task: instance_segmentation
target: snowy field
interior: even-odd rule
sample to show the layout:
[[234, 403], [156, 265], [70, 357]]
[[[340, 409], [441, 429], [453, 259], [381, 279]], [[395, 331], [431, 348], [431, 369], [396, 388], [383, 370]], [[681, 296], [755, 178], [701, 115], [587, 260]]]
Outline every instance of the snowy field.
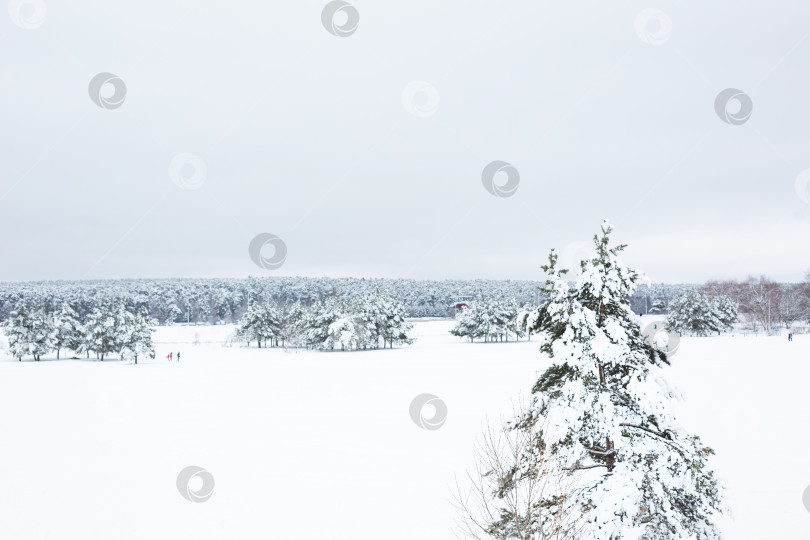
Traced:
[[[160, 327], [156, 333], [157, 359], [137, 365], [110, 360], [15, 361], [0, 350], [0, 537], [12, 539], [281, 539], [422, 540], [455, 538], [454, 485], [472, 465], [473, 447], [485, 420], [509, 415], [514, 400], [527, 395], [543, 363], [535, 342], [470, 344], [449, 335], [450, 321], [421, 321], [414, 327], [415, 345], [399, 349], [344, 353], [233, 348], [221, 346], [233, 327]], [[736, 337], [684, 338], [669, 373], [685, 400], [677, 404], [684, 424], [718, 452], [713, 464], [727, 490], [734, 517], [722, 523], [726, 539], [805, 539], [810, 537], [810, 513], [802, 506], [802, 492], [809, 483], [810, 337]], [[212, 498], [195, 505], [180, 496], [175, 484], [178, 473], [190, 464], [206, 468], [216, 481]], [[447, 422], [435, 432], [418, 428], [408, 415], [412, 398], [426, 392], [439, 396], [448, 407]], [[182, 362], [166, 362], [166, 354], [182, 351]]]

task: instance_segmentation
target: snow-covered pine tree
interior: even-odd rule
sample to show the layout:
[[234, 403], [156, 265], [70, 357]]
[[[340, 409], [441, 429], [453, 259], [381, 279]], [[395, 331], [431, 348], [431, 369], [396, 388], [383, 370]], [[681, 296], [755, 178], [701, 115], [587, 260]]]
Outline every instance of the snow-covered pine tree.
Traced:
[[329, 350], [337, 348], [343, 351], [359, 348], [363, 341], [362, 327], [358, 328], [357, 320], [351, 316], [343, 315], [330, 324], [327, 329], [327, 336], [323, 343], [323, 347]]
[[304, 330], [305, 340], [308, 346], [314, 349], [320, 349], [329, 348], [330, 343], [334, 347], [334, 341], [326, 342], [330, 336], [330, 327], [337, 321], [345, 316], [345, 311], [343, 303], [340, 298], [330, 296], [323, 300], [316, 301], [305, 313], [304, 320]]
[[[381, 293], [378, 290], [371, 294], [359, 295], [353, 298], [349, 308], [350, 313], [347, 317], [352, 327], [352, 331], [356, 336], [357, 348], [368, 349], [375, 349], [379, 347], [383, 323], [385, 306]], [[350, 328], [344, 324], [346, 330]]]
[[710, 298], [715, 319], [718, 323], [717, 328], [718, 333], [731, 330], [738, 320], [738, 307], [732, 298], [726, 295], [717, 295]]
[[5, 323], [5, 333], [9, 342], [9, 352], [21, 362], [23, 356], [29, 355], [33, 356], [35, 361], [39, 361], [41, 356], [53, 350], [54, 344], [54, 330], [53, 319], [44, 308], [25, 305], [22, 305], [12, 312], [10, 318]]
[[116, 317], [117, 310], [114, 311], [106, 301], [102, 300], [88, 315], [85, 322], [86, 342], [87, 351], [93, 350], [103, 362], [105, 355], [118, 351], [118, 343], [120, 338], [117, 334], [119, 329]]
[[57, 360], [60, 356], [60, 349], [65, 348], [74, 351], [79, 351], [82, 346], [82, 338], [83, 330], [79, 321], [76, 313], [67, 302], [63, 302], [60, 308], [54, 315], [54, 344], [57, 354]]
[[240, 335], [247, 341], [248, 345], [250, 341], [257, 341], [258, 347], [267, 346], [267, 341], [270, 340], [270, 346], [276, 345], [279, 338], [279, 333], [281, 322], [281, 314], [279, 309], [274, 303], [266, 302], [262, 304], [254, 303], [250, 305], [245, 313], [239, 321], [240, 327]]
[[303, 326], [305, 310], [299, 302], [284, 305], [280, 313], [279, 336], [282, 346], [287, 347], [289, 346], [296, 347], [303, 345]]
[[527, 305], [520, 309], [517, 318], [517, 328], [521, 331], [521, 335], [527, 335], [527, 340], [531, 342], [531, 335], [534, 329], [538, 324], [538, 318], [540, 315], [540, 306], [529, 306]]
[[147, 310], [143, 309], [131, 316], [130, 322], [124, 334], [122, 353], [122, 358], [127, 354], [132, 354], [135, 364], [137, 364], [139, 356], [155, 359], [155, 349], [152, 337], [152, 334], [155, 330], [156, 321], [149, 316]]
[[455, 320], [455, 326], [450, 331], [451, 335], [467, 338], [471, 343], [476, 337], [480, 337], [480, 331], [479, 310], [475, 302], [471, 302], [456, 315]]
[[[555, 508], [559, 504], [575, 506], [562, 514], [581, 516], [587, 525], [586, 538], [612, 540], [621, 538], [662, 539], [708, 539], [720, 537], [713, 520], [721, 508], [721, 493], [706, 460], [714, 452], [702, 444], [699, 437], [686, 434], [676, 422], [667, 404], [673, 393], [666, 385], [663, 368], [669, 363], [665, 354], [653, 348], [642, 336], [638, 317], [631, 310], [628, 300], [641, 277], [637, 271], [627, 268], [617, 256], [626, 246], [609, 244], [612, 228], [606, 220], [595, 238], [596, 258], [583, 261], [580, 275], [573, 288], [565, 281], [565, 272], [557, 269], [557, 254], [552, 250], [546, 270], [545, 298], [535, 330], [546, 333], [541, 350], [553, 362], [534, 385], [533, 413], [545, 418], [541, 445], [558, 458], [558, 466], [576, 477], [579, 488], [575, 498], [549, 494], [537, 503], [539, 508]], [[506, 481], [505, 490], [516, 489], [534, 477], [534, 469], [518, 467]], [[544, 514], [539, 510], [533, 538], [548, 538]], [[493, 522], [492, 535], [498, 538], [511, 538], [500, 520]], [[521, 419], [517, 419], [513, 429], [521, 429]]]
[[113, 313], [113, 317], [114, 347], [118, 355], [121, 360], [125, 359], [126, 354], [129, 350], [129, 345], [134, 339], [133, 335], [135, 319], [134, 315], [126, 310], [123, 302], [117, 304]]
[[383, 341], [383, 349], [387, 343], [390, 349], [395, 345], [405, 344], [409, 345], [414, 342], [414, 338], [409, 338], [408, 333], [413, 327], [412, 323], [407, 322], [404, 304], [398, 300], [386, 295], [382, 297], [383, 307], [381, 325], [379, 331], [380, 336]]
[[239, 337], [245, 341], [248, 347], [251, 341], [257, 341], [260, 349], [261, 347], [261, 340], [260, 335], [261, 331], [259, 328], [261, 320], [259, 309], [260, 307], [258, 303], [253, 303], [248, 306], [246, 311], [239, 320], [239, 324], [237, 332]]

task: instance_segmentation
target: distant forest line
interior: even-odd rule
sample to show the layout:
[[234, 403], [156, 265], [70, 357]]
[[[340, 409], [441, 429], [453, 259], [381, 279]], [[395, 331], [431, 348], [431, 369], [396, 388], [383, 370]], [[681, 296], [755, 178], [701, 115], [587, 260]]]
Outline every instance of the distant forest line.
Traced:
[[[409, 317], [445, 317], [452, 314], [451, 305], [456, 297], [463, 296], [476, 300], [514, 298], [521, 306], [539, 304], [543, 300], [539, 281], [509, 280], [428, 280], [377, 278], [248, 277], [244, 278], [151, 279], [18, 282], [0, 283], [0, 319], [6, 320], [18, 305], [36, 305], [54, 313], [66, 302], [82, 320], [100, 301], [114, 304], [123, 302], [128, 310], [134, 313], [144, 308], [161, 324], [185, 323], [224, 324], [237, 322], [251, 304], [271, 301], [281, 304], [299, 302], [305, 306], [331, 296], [348, 297], [381, 291], [402, 302]], [[648, 313], [656, 301], [665, 306], [673, 299], [690, 290], [700, 288], [699, 284], [654, 284], [640, 286], [630, 299], [632, 309], [638, 313]]]

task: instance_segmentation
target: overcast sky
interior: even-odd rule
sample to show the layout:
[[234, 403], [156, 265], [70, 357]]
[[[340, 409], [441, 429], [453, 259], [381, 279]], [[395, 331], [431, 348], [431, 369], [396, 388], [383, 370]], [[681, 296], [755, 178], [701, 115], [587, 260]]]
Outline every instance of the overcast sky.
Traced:
[[[630, 244], [625, 258], [655, 281], [688, 282], [766, 274], [783, 281], [799, 280], [810, 265], [810, 199], [799, 174], [810, 167], [810, 4], [799, 2], [591, 2], [414, 0], [407, 2], [352, 0], [360, 22], [352, 33], [351, 5], [323, 25], [324, 0], [269, 1], [147, 0], [128, 2], [61, 0], [42, 3], [13, 1], [0, 22], [1, 103], [0, 222], [3, 231], [0, 280], [275, 275], [536, 279], [551, 246], [574, 258], [607, 216], [616, 226], [615, 238]], [[277, 270], [259, 268], [248, 255], [249, 242], [259, 233], [274, 233], [287, 245], [287, 258]], [[496, 197], [483, 186], [482, 170], [499, 159], [519, 172], [519, 186], [511, 196]], [[715, 99], [726, 88], [740, 89], [754, 106], [748, 118], [736, 99], [728, 104], [729, 123], [717, 114]], [[99, 73], [114, 74], [126, 90], [107, 85], [91, 99], [90, 81]]]

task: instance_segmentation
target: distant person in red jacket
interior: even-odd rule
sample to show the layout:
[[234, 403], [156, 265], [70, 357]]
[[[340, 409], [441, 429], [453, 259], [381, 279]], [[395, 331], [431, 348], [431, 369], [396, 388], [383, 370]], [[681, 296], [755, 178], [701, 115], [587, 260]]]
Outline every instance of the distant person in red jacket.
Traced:
[[173, 361], [172, 360], [172, 353], [170, 352], [167, 356], [169, 362]]

